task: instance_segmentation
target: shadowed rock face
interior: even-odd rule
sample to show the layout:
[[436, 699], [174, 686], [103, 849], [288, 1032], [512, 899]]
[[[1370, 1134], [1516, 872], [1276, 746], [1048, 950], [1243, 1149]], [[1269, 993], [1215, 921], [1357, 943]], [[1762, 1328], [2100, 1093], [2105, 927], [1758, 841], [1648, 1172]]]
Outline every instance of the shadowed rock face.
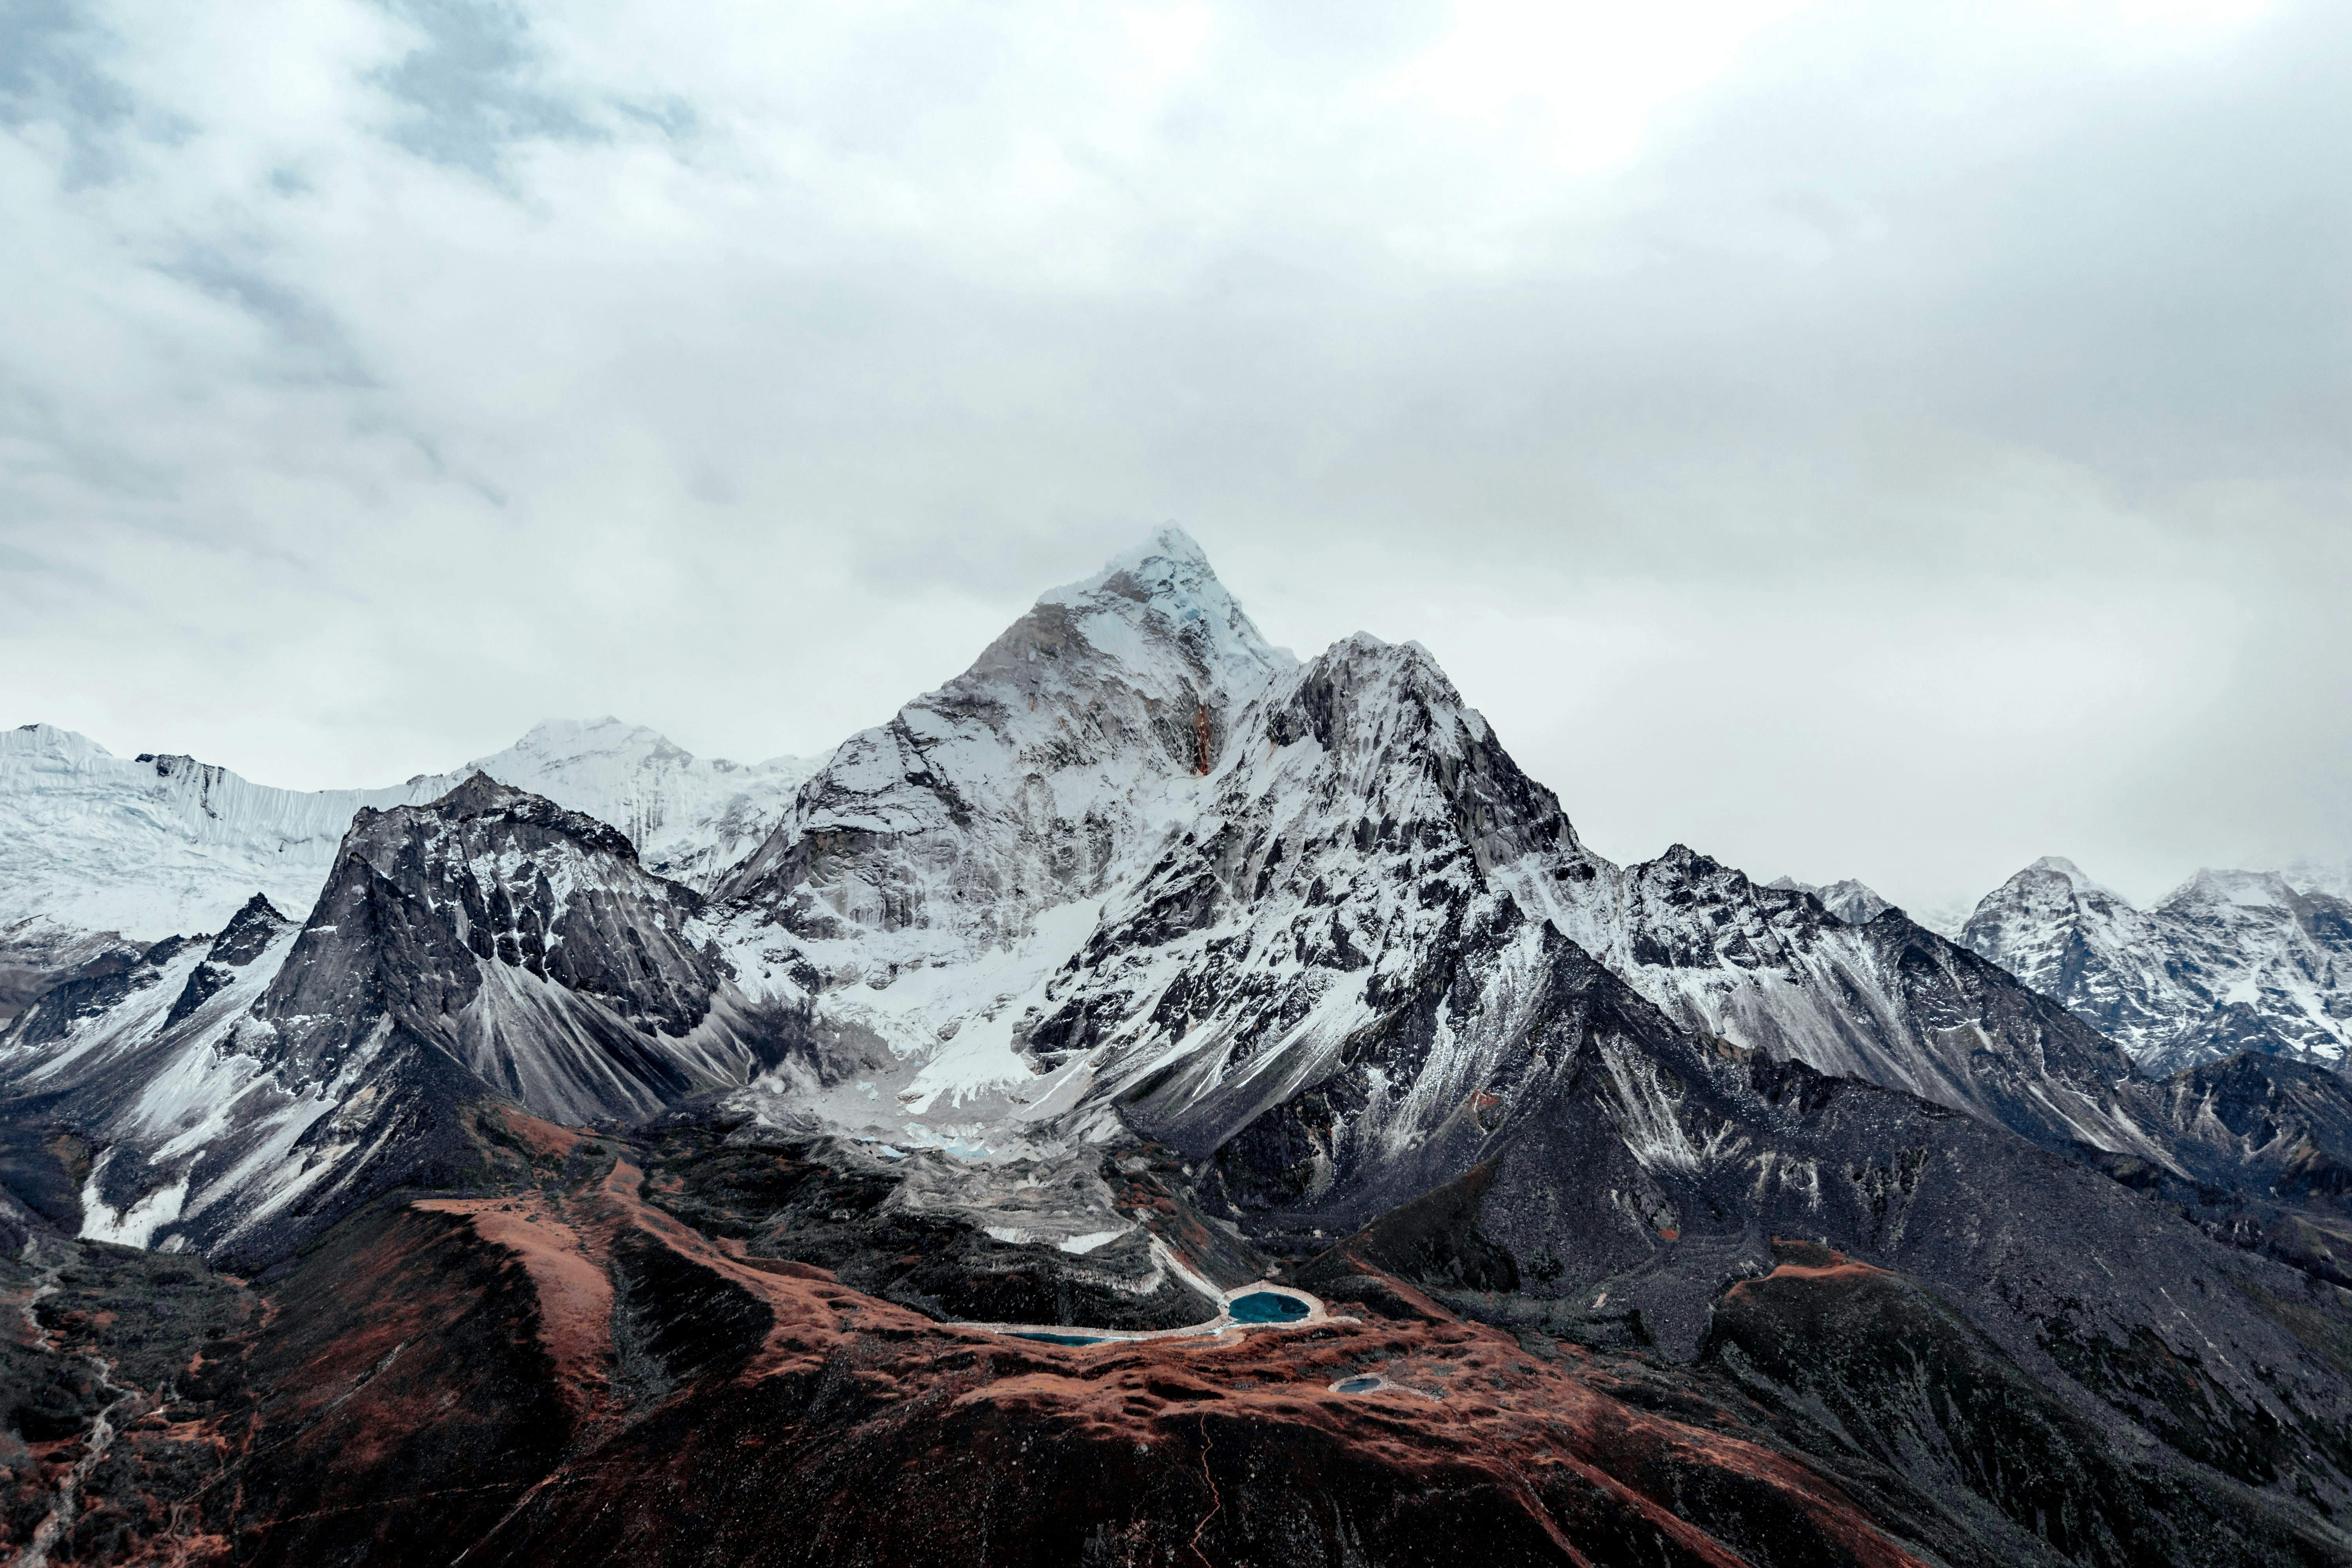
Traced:
[[1438, 1150], [1507, 1116], [1528, 1072], [1528, 1009], [1545, 988], [1559, 935], [1598, 960], [1683, 1027], [1738, 1047], [1899, 1089], [2064, 1152], [2088, 1146], [2164, 1163], [2165, 1154], [2119, 1101], [2137, 1075], [2121, 1051], [2063, 1007], [1893, 910], [1853, 926], [1802, 889], [1769, 888], [1687, 848], [1621, 870], [1584, 850], [1551, 794], [1527, 778], [1423, 649], [1357, 637], [1279, 680], [1236, 721], [1236, 740], [1188, 829], [1171, 830], [1149, 867], [1105, 905], [1097, 930], [1049, 984], [1025, 1042], [1047, 1064], [1084, 1058], [1091, 1103], [1224, 1169], [1235, 1204], [1339, 1216], [1322, 1195], [1374, 1163], [1389, 1202], [1433, 1176]]
[[1970, 951], [1926, 930], [1892, 907], [1860, 923], [1837, 919], [1804, 889], [1759, 886], [1738, 871], [1677, 845], [1664, 857], [1625, 870], [1618, 929], [1602, 932], [1591, 950], [1683, 1026], [1829, 1072], [1907, 1090], [2059, 1150], [2083, 1142], [2126, 1151], [2142, 1147], [2133, 1123], [2116, 1112], [2116, 1088], [2138, 1077], [2128, 1058], [2094, 1028]]
[[[1702, 1355], [1725, 1289], [1773, 1268], [1772, 1238], [1805, 1236], [1923, 1284], [2075, 1419], [2111, 1435], [2137, 1426], [2197, 1465], [2244, 1484], [2287, 1487], [2340, 1507], [2352, 1487], [2335, 1458], [2352, 1433], [2352, 1389], [2341, 1363], [2263, 1303], [2293, 1300], [2341, 1331], [2352, 1319], [2311, 1276], [2217, 1241], [2175, 1209], [1985, 1124], [1909, 1096], [1692, 1039], [1563, 939], [1550, 932], [1541, 990], [1517, 1016], [1517, 1043], [1487, 1080], [1494, 1104], [1472, 1099], [1409, 1155], [1344, 1166], [1323, 1194], [1298, 1198], [1271, 1173], [1250, 1167], [1247, 1138], [1213, 1173], [1222, 1194], [1260, 1195], [1242, 1222], [1269, 1245], [1297, 1248], [1311, 1232], [1360, 1230], [1344, 1253], [1415, 1279], [1460, 1310], [1491, 1321], [1651, 1348], [1671, 1363]], [[1461, 1013], [1439, 992], [1351, 1045], [1370, 1063]], [[1331, 1094], [1319, 1085], [1275, 1113], [1309, 1124]]]
[[696, 1072], [663, 1044], [689, 1035], [706, 1019], [720, 980], [686, 932], [701, 902], [691, 891], [638, 871], [629, 841], [614, 828], [478, 776], [431, 806], [361, 815], [303, 935], [251, 1016], [259, 1051], [291, 1088], [332, 1079], [381, 1027], [431, 1044], [497, 1088], [544, 1113], [577, 1118], [652, 1113], [691, 1089]]
[[769, 1036], [736, 1003], [692, 933], [699, 896], [642, 871], [627, 838], [610, 826], [478, 776], [431, 805], [359, 814], [318, 905], [299, 930], [257, 897], [210, 944], [157, 943], [134, 962], [110, 957], [40, 1000], [0, 1041], [17, 1121], [73, 1129], [97, 1148], [80, 1216], [88, 1234], [154, 1246], [192, 1247], [260, 1267], [371, 1196], [404, 1184], [447, 1185], [471, 1163], [459, 1108], [495, 1095], [569, 1120], [645, 1117], [709, 1088], [739, 1082], [775, 1058]]
[[2166, 1472], [2143, 1462], [2152, 1443], [2117, 1443], [2041, 1386], [1949, 1307], [1913, 1281], [1805, 1242], [1777, 1242], [1771, 1273], [1731, 1286], [1718, 1302], [1703, 1360], [1772, 1412], [1774, 1426], [1807, 1451], [1843, 1452], [1851, 1464], [1895, 1471], [1964, 1521], [1982, 1545], [2013, 1562], [2061, 1561], [2122, 1568], [2151, 1561], [2337, 1562], [2341, 1546], [2296, 1525], [2287, 1510], [2250, 1505], [2237, 1489], [2184, 1469]]
[[1266, 644], [1189, 538], [1172, 529], [1091, 580], [1047, 594], [955, 680], [908, 705], [888, 724], [854, 735], [803, 787], [793, 814], [721, 889], [803, 942], [858, 938], [880, 962], [936, 961], [1022, 938], [1039, 910], [1103, 892], [1116, 869], [1151, 835], [1171, 789], [1205, 772], [1227, 746], [1231, 714], [1295, 660]]
[[0, 1031], [46, 993], [95, 962], [113, 955], [134, 963], [148, 944], [127, 941], [115, 932], [94, 932], [37, 918], [28, 918], [0, 929]]
[[[76, 1335], [112, 1344], [142, 1269], [68, 1281], [106, 1239], [192, 1248], [257, 1274], [209, 1281], [206, 1337], [63, 1560], [1940, 1563], [2344, 1561], [2329, 1522], [2352, 1502], [2352, 1225], [2340, 1218], [2352, 1106], [2328, 1082], [2243, 1061], [2153, 1085], [2058, 1004], [1882, 909], [1861, 923], [1682, 847], [1629, 868], [1593, 857], [1423, 648], [1353, 637], [1303, 667], [1266, 647], [1181, 536], [1051, 595], [961, 679], [855, 740], [812, 779], [766, 849], [715, 902], [647, 872], [627, 836], [479, 776], [428, 805], [362, 813], [299, 928], [255, 900], [216, 937], [95, 955], [0, 1040], [0, 1237], [34, 1241], [12, 1288], [85, 1300]], [[1359, 1321], [1242, 1341], [1064, 1349], [1007, 1340], [973, 1321], [1160, 1331], [1200, 1324], [1241, 1284], [1288, 1267]], [[29, 1498], [56, 1495], [124, 1394], [37, 1359], [23, 1438]]]

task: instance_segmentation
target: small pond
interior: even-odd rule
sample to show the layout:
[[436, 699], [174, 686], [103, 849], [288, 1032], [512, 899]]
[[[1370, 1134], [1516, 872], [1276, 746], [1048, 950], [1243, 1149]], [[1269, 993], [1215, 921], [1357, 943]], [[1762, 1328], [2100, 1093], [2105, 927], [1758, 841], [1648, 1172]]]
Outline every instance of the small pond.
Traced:
[[1385, 1385], [1385, 1379], [1379, 1376], [1369, 1375], [1348, 1378], [1335, 1384], [1337, 1392], [1347, 1394], [1360, 1394], [1371, 1393]]
[[1307, 1303], [1294, 1297], [1271, 1291], [1260, 1290], [1238, 1297], [1228, 1303], [1228, 1313], [1236, 1323], [1268, 1324], [1295, 1322], [1306, 1319], [1310, 1310]]

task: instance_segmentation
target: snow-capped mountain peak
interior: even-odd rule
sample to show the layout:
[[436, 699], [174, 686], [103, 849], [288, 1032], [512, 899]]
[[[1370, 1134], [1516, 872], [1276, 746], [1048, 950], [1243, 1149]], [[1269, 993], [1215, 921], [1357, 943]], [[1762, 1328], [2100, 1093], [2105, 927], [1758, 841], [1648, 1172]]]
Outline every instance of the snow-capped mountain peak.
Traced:
[[1196, 653], [1207, 676], [1226, 690], [1260, 685], [1272, 674], [1297, 665], [1291, 652], [1269, 645], [1215, 574], [1201, 546], [1181, 530], [1171, 526], [1158, 531], [1147, 543], [1111, 561], [1092, 576], [1041, 594], [1035, 609], [1056, 606], [1069, 613], [1072, 630], [1103, 655], [1128, 664], [1155, 643], [1170, 637]]
[[938, 961], [1023, 941], [1039, 912], [1103, 892], [1117, 868], [1155, 837], [1223, 756], [1240, 712], [1297, 660], [1266, 642], [1186, 534], [1169, 528], [1084, 581], [1045, 593], [957, 679], [907, 705], [888, 722], [849, 738], [806, 784], [791, 817], [724, 887], [727, 895], [757, 904], [805, 937], [831, 941], [856, 930], [887, 937], [892, 963]]
[[823, 759], [783, 756], [755, 764], [697, 757], [655, 730], [608, 716], [588, 721], [542, 720], [509, 749], [477, 759], [436, 781], [445, 788], [475, 771], [610, 823], [626, 834], [648, 868], [706, 891], [782, 821], [801, 784], [814, 772]]
[[1849, 925], [1864, 924], [1895, 905], [1856, 879], [1845, 879], [1828, 885], [1814, 885], [1784, 876], [1766, 884], [1770, 889], [1805, 892], [1815, 896], [1829, 911]]
[[2352, 1027], [2343, 1016], [2352, 986], [2352, 906], [2322, 891], [2303, 892], [2279, 872], [2202, 869], [2149, 910], [2140, 910], [2062, 858], [2051, 856], [2022, 870], [1981, 901], [1963, 933], [1964, 943], [2061, 1002], [2125, 1046], [2148, 1071], [2168, 1072], [2253, 1047], [2339, 1065], [2352, 1058]]
[[2132, 908], [2130, 901], [2119, 893], [2089, 877], [2075, 863], [2063, 857], [2046, 856], [2035, 860], [2026, 870], [2063, 879], [2070, 891], [2077, 898], [2103, 900], [2110, 905]]

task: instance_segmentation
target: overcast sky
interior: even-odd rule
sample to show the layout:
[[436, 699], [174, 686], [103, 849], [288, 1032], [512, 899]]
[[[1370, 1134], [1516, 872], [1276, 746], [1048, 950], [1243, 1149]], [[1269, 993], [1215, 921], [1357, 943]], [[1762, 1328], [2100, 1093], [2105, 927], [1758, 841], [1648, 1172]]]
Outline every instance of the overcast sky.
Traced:
[[2352, 6], [2222, 0], [1809, 4], [868, 5], [26, 4], [0, 7], [0, 722], [59, 722], [121, 752], [180, 751], [290, 787], [386, 783], [503, 746], [537, 718], [619, 713], [709, 755], [820, 752], [953, 674], [1030, 600], [1171, 520], [1194, 533], [1270, 637], [1307, 656], [1356, 628], [1425, 644], [1602, 853], [1639, 859], [1679, 839], [1764, 876], [1860, 877], [1924, 910], [2056, 852], [2145, 900], [2197, 868], [2352, 852]]

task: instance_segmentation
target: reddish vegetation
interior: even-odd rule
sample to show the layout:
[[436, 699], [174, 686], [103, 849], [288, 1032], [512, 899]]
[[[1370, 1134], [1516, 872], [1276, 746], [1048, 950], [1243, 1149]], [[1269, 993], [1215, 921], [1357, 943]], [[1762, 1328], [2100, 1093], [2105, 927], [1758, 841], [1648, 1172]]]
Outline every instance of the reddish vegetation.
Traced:
[[[1774, 1243], [1776, 1256], [1780, 1259], [1770, 1273], [1759, 1278], [1764, 1281], [1778, 1279], [1858, 1279], [1885, 1275], [1886, 1271], [1853, 1258], [1834, 1249], [1809, 1243], [1792, 1242], [1775, 1237]], [[1760, 1281], [1743, 1281], [1732, 1288], [1735, 1292]], [[1662, 1233], [1672, 1240], [1673, 1233]]]
[[528, 1271], [536, 1295], [539, 1337], [552, 1360], [563, 1398], [575, 1414], [589, 1415], [602, 1402], [608, 1383], [612, 1352], [613, 1286], [604, 1262], [594, 1254], [593, 1244], [556, 1215], [553, 1205], [528, 1196], [511, 1199], [429, 1200], [415, 1205], [422, 1211], [466, 1215], [479, 1237], [513, 1253]]
[[[709, 1238], [644, 1201], [638, 1168], [624, 1161], [602, 1178], [487, 1198], [430, 1200], [341, 1227], [269, 1296], [268, 1321], [236, 1342], [207, 1345], [183, 1377], [203, 1380], [215, 1355], [233, 1356], [253, 1394], [205, 1427], [154, 1432], [205, 1456], [211, 1479], [171, 1503], [172, 1530], [110, 1561], [372, 1562], [897, 1564], [1413, 1563], [1912, 1565], [1856, 1501], [1798, 1458], [1738, 1436], [1705, 1409], [1662, 1415], [1591, 1353], [1456, 1321], [1426, 1295], [1362, 1262], [1329, 1322], [1202, 1337], [1064, 1348], [939, 1322], [837, 1284], [826, 1272]], [[1330, 1385], [1369, 1373], [1387, 1380], [1376, 1393], [1337, 1395]], [[1783, 1270], [1856, 1268], [1826, 1253]], [[533, 1139], [551, 1160], [570, 1148]]]
[[[1383, 1560], [1682, 1563], [1912, 1563], [1833, 1486], [1785, 1455], [1619, 1403], [1573, 1347], [1540, 1362], [1498, 1331], [1453, 1321], [1419, 1292], [1393, 1288], [1425, 1321], [1339, 1321], [1313, 1329], [1065, 1349], [944, 1324], [836, 1285], [821, 1269], [742, 1256], [643, 1202], [635, 1168], [622, 1163], [603, 1182], [563, 1194], [428, 1203], [384, 1223], [311, 1305], [319, 1342], [289, 1373], [289, 1396], [268, 1411], [257, 1440], [287, 1444], [293, 1480], [267, 1500], [286, 1525], [250, 1525], [239, 1545], [267, 1561], [316, 1558], [359, 1531], [381, 1549], [497, 1562], [1008, 1563], [1323, 1561], [1344, 1548]], [[629, 1311], [681, 1289], [701, 1291], [678, 1321], [752, 1321], [739, 1364], [667, 1390], [630, 1389], [614, 1331], [614, 1279], [627, 1268]], [[1328, 1384], [1372, 1369], [1393, 1385], [1371, 1395], [1333, 1395]], [[506, 1389], [519, 1377], [534, 1389], [520, 1416]], [[631, 1332], [659, 1355], [659, 1325]]]
[[562, 1162], [582, 1140], [581, 1132], [535, 1117], [518, 1108], [510, 1106], [494, 1106], [485, 1112], [500, 1116], [510, 1132], [529, 1145], [535, 1155]]

